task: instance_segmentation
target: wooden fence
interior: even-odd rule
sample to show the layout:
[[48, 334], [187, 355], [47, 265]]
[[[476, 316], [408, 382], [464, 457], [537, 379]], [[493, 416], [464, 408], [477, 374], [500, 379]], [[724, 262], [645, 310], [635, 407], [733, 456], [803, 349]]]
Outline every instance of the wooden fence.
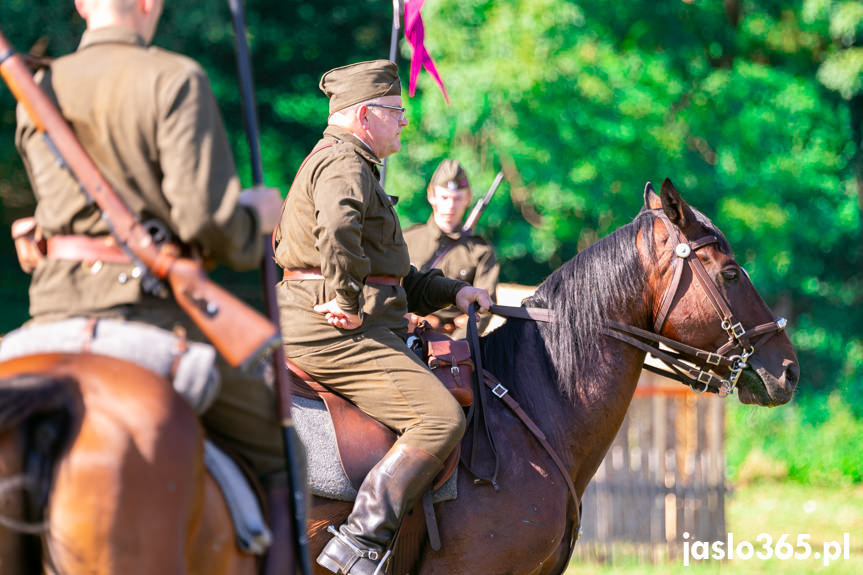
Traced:
[[610, 561], [619, 554], [634, 555], [645, 562], [680, 556], [685, 533], [689, 533], [689, 540], [711, 541], [725, 539], [725, 518], [724, 401], [713, 395], [696, 395], [681, 384], [644, 372], [638, 386], [634, 400], [614, 441], [583, 497], [582, 535], [575, 549], [575, 556], [583, 560]]

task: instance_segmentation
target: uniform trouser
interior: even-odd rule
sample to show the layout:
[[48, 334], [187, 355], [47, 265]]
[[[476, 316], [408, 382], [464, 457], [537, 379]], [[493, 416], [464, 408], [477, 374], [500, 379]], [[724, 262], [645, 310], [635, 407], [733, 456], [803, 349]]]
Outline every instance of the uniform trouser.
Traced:
[[286, 356], [299, 367], [323, 384], [352, 401], [362, 410], [400, 435], [398, 442], [422, 449], [444, 461], [460, 440], [465, 430], [465, 419], [461, 407], [439, 380], [407, 346], [400, 336], [386, 328], [371, 328], [364, 333], [341, 338], [322, 345], [304, 344], [292, 344], [285, 347]]

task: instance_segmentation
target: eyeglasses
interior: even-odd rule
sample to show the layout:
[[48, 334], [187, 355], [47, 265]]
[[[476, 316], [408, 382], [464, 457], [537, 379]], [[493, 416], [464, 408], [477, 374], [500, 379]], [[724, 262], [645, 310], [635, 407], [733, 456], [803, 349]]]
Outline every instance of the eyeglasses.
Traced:
[[375, 107], [382, 108], [392, 110], [399, 112], [396, 118], [400, 120], [405, 118], [405, 112], [406, 112], [405, 108], [396, 106], [381, 104], [371, 103], [365, 105], [368, 107]]

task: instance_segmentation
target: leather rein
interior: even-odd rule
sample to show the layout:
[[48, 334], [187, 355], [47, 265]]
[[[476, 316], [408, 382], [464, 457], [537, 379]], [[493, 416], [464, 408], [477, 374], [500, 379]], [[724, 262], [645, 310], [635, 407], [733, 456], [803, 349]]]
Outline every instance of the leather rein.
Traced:
[[[470, 457], [462, 451], [462, 463], [475, 477], [474, 484], [486, 483], [491, 484], [495, 491], [499, 490], [497, 479], [499, 467], [499, 458], [494, 442], [492, 431], [484, 414], [484, 389], [487, 388], [512, 411], [548, 454], [563, 476], [573, 503], [572, 530], [568, 533], [570, 556], [579, 532], [581, 516], [580, 503], [574, 483], [563, 461], [543, 432], [510, 394], [508, 389], [493, 376], [483, 370], [476, 317], [476, 304], [471, 304], [468, 315], [467, 339], [469, 343], [475, 366], [474, 375], [474, 402], [467, 415], [467, 423], [472, 426], [472, 435]], [[489, 312], [506, 317], [543, 322], [553, 322], [552, 310], [541, 308], [492, 305]], [[473, 469], [477, 446], [476, 439], [479, 432], [481, 419], [484, 432], [494, 459], [494, 471], [490, 477], [484, 477]]]
[[[696, 253], [700, 248], [719, 243], [719, 238], [712, 233], [692, 241], [686, 241], [665, 214], [660, 210], [657, 217], [665, 226], [674, 249], [672, 258], [673, 278], [663, 297], [651, 331], [616, 322], [606, 322], [603, 334], [617, 339], [651, 354], [663, 363], [668, 369], [645, 364], [644, 369], [681, 382], [697, 393], [712, 392], [723, 398], [733, 393], [742, 372], [748, 365], [747, 360], [756, 354], [756, 349], [786, 327], [787, 320], [782, 318], [756, 326], [747, 330], [734, 315], [728, 303], [719, 291]], [[678, 291], [685, 266], [689, 266], [692, 276], [701, 287], [719, 317], [722, 329], [728, 334], [728, 340], [714, 352], [706, 351], [660, 335]], [[728, 376], [724, 379], [709, 371], [717, 367], [729, 368]], [[660, 349], [659, 344], [666, 346], [669, 350]]]

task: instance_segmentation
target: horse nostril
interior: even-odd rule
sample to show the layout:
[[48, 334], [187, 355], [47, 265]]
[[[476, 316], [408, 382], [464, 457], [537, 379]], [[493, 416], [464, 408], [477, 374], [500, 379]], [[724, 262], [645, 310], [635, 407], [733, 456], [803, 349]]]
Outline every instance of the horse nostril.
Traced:
[[799, 367], [797, 363], [793, 362], [786, 366], [785, 373], [785, 378], [786, 382], [791, 388], [795, 387], [798, 381], [799, 377]]

